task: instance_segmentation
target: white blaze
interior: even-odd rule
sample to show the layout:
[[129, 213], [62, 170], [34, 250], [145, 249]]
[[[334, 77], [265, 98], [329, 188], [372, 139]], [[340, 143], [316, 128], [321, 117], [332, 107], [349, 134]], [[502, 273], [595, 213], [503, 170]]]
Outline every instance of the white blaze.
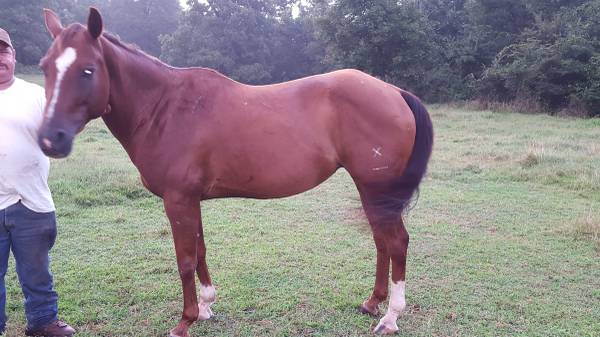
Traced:
[[53, 116], [60, 91], [60, 86], [65, 73], [72, 64], [76, 60], [77, 54], [75, 49], [71, 47], [67, 47], [63, 52], [55, 61], [57, 72], [57, 76], [54, 88], [48, 109], [47, 115], [46, 119], [51, 119]]

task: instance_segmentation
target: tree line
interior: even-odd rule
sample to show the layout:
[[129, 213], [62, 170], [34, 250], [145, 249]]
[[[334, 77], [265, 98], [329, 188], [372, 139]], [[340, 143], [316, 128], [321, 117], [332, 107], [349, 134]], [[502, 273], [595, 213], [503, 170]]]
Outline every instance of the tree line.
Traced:
[[430, 103], [462, 100], [475, 100], [484, 104], [502, 104], [529, 112], [565, 113], [600, 117], [600, 0], [260, 0], [188, 0], [184, 9], [177, 0], [42, 0], [16, 1], [0, 0], [0, 26], [11, 31], [21, 69], [36, 65], [50, 43], [42, 21], [41, 7], [54, 9], [65, 22], [85, 22], [89, 5], [99, 8], [103, 14], [107, 29], [129, 42], [175, 66], [200, 66], [213, 68], [241, 82], [259, 84], [278, 82], [341, 68], [356, 68], [414, 92]]

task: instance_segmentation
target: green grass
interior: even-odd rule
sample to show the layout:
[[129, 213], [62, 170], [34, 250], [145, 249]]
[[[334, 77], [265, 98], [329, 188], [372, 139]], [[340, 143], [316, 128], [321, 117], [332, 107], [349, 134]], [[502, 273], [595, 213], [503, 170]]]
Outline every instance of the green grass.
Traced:
[[[445, 107], [431, 107], [437, 139], [428, 176], [422, 186], [419, 202], [407, 219], [411, 236], [407, 277], [407, 312], [398, 320], [401, 336], [597, 336], [600, 329], [600, 151], [600, 120], [576, 120], [483, 111], [467, 111]], [[324, 184], [304, 194], [290, 198], [267, 201], [232, 199], [204, 202], [203, 215], [208, 251], [208, 262], [217, 291], [214, 319], [193, 325], [192, 336], [368, 336], [378, 320], [357, 313], [357, 306], [371, 293], [374, 277], [375, 249], [354, 188], [348, 173], [341, 171]], [[60, 299], [60, 315], [79, 330], [78, 336], [164, 336], [178, 321], [182, 303], [180, 286], [170, 232], [161, 202], [144, 190], [124, 151], [100, 122], [93, 122], [78, 138], [73, 155], [61, 161], [53, 161], [50, 181], [57, 207], [60, 234], [53, 252], [53, 270]], [[8, 336], [21, 336], [24, 323], [21, 292], [13, 269], [7, 274], [9, 327]]]

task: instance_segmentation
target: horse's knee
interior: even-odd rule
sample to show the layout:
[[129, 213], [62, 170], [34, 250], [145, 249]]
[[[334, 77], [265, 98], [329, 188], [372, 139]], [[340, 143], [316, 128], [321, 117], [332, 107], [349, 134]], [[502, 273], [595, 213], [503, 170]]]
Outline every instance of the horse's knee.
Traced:
[[194, 278], [195, 277], [197, 262], [190, 259], [186, 259], [186, 260], [179, 262], [178, 263], [178, 268], [179, 274], [182, 279]]

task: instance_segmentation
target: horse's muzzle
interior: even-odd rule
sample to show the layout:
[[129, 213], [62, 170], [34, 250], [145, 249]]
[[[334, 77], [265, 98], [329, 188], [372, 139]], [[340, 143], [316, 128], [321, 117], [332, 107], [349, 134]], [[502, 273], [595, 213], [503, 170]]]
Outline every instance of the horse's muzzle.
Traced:
[[54, 129], [46, 128], [41, 130], [40, 131], [38, 137], [38, 144], [45, 155], [54, 158], [62, 158], [66, 157], [71, 153], [74, 135], [71, 134], [62, 129]]

